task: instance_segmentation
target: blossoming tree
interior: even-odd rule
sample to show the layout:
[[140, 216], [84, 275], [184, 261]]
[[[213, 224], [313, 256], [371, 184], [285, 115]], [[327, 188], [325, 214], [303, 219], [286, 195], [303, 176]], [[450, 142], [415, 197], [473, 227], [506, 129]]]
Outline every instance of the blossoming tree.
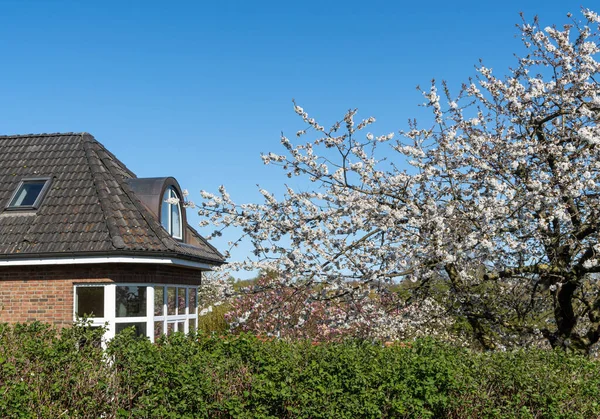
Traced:
[[491, 69], [480, 64], [478, 74], [453, 95], [443, 82], [422, 91], [434, 122], [424, 127], [414, 122], [398, 136], [364, 133], [375, 119], [356, 120], [356, 110], [350, 110], [341, 121], [326, 129], [295, 103], [295, 111], [307, 126], [297, 136], [314, 135], [310, 140], [296, 144], [282, 135], [285, 153], [263, 155], [264, 163], [280, 166], [288, 177], [304, 177], [313, 183], [312, 191], [297, 191], [289, 187], [281, 199], [262, 189], [263, 203], [237, 205], [222, 187], [217, 195], [203, 192], [204, 201], [200, 213], [219, 228], [238, 226], [253, 245], [256, 259], [244, 263], [247, 267], [276, 269], [281, 284], [304, 289], [296, 294], [305, 299], [351, 299], [368, 303], [369, 296], [390, 288], [383, 285], [399, 281], [413, 281], [411, 299], [427, 298], [434, 284], [442, 287], [447, 310], [467, 322], [475, 339], [485, 348], [544, 340], [553, 346], [587, 353], [600, 338], [600, 285], [594, 275], [600, 271], [599, 219], [600, 215], [600, 119], [599, 50], [600, 18], [593, 11], [583, 10], [583, 22], [573, 19], [567, 26], [540, 28], [537, 20], [519, 25], [526, 52], [505, 77], [496, 76]]
[[301, 280], [291, 285], [280, 284], [276, 275], [261, 275], [250, 285], [229, 300], [230, 311], [224, 315], [233, 331], [248, 331], [263, 336], [276, 336], [282, 338], [307, 339], [316, 342], [338, 341], [350, 337], [388, 342], [411, 339], [419, 336], [434, 336], [440, 339], [463, 343], [460, 334], [455, 330], [452, 319], [448, 318], [444, 307], [431, 298], [405, 305], [400, 305], [397, 297], [393, 292], [373, 293], [367, 298], [355, 299], [348, 295], [336, 298], [315, 298], [313, 288], [304, 285]]

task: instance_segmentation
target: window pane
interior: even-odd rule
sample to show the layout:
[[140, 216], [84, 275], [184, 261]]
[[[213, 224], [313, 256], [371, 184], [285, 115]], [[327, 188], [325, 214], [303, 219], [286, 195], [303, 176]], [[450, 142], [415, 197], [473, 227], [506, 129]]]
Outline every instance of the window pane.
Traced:
[[160, 316], [164, 315], [163, 311], [164, 301], [164, 287], [162, 286], [155, 286], [154, 289], [154, 315], [156, 316]]
[[135, 336], [146, 336], [146, 324], [145, 322], [143, 323], [116, 323], [115, 328], [117, 334], [119, 333], [125, 329], [133, 326], [135, 329]]
[[171, 220], [172, 226], [171, 235], [175, 237], [181, 238], [182, 237], [181, 230], [180, 209], [179, 204], [175, 204], [177, 205], [171, 205]]
[[146, 317], [146, 286], [116, 286], [116, 317]]
[[163, 334], [164, 321], [155, 321], [154, 324], [154, 339], [156, 340], [160, 338]]
[[167, 292], [167, 314], [170, 315], [175, 315], [176, 313], [176, 288], [174, 287], [168, 287]]
[[173, 334], [175, 325], [174, 323], [168, 323], [167, 326], [167, 335], [169, 335]]
[[197, 323], [196, 319], [189, 319], [189, 331], [191, 332], [195, 331], [197, 327], [196, 323]]
[[195, 288], [191, 288], [188, 290], [189, 296], [189, 314], [195, 314], [196, 312], [196, 301], [197, 289]]
[[178, 288], [178, 314], [180, 315], [185, 314], [186, 304], [186, 289], [184, 288]]
[[75, 288], [76, 292], [76, 315], [80, 317], [87, 316], [104, 317], [104, 286], [99, 286], [81, 287], [79, 286]]
[[34, 182], [27, 182], [22, 184], [10, 205], [11, 207], [18, 206], [32, 206], [35, 202], [41, 191], [46, 181], [36, 181]]
[[185, 330], [185, 321], [181, 321], [177, 322], [177, 331], [183, 333]]
[[167, 189], [164, 194], [163, 197], [163, 201], [161, 204], [161, 225], [170, 233], [171, 233], [169, 218], [170, 207], [171, 205], [166, 202], [170, 196], [170, 189]]

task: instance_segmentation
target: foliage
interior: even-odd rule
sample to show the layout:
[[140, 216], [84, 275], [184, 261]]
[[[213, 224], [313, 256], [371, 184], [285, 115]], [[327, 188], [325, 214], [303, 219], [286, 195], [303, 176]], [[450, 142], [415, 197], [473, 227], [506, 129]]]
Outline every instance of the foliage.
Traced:
[[488, 349], [546, 343], [571, 351], [589, 353], [600, 338], [600, 290], [595, 274], [600, 273], [600, 128], [597, 124], [600, 107], [599, 63], [600, 17], [593, 12], [583, 9], [583, 22], [570, 17], [571, 24], [542, 28], [537, 20], [518, 25], [526, 52], [503, 78], [496, 76], [492, 69], [480, 64], [475, 75], [454, 95], [445, 83], [433, 83], [422, 92], [433, 123], [423, 126], [414, 121], [400, 135], [363, 133], [376, 119], [355, 120], [357, 112], [354, 108], [328, 130], [294, 102], [294, 109], [305, 125], [297, 134], [298, 138], [314, 132], [315, 138], [296, 144], [283, 135], [284, 154], [263, 154], [264, 163], [281, 167], [288, 178], [299, 177], [313, 184], [298, 191], [288, 186], [282, 199], [261, 188], [264, 203], [236, 205], [223, 186], [216, 195], [205, 192], [201, 215], [219, 229], [238, 226], [254, 247], [255, 261], [246, 262], [240, 267], [272, 269], [280, 273], [281, 286], [294, 286], [300, 279], [310, 296], [298, 292], [307, 302], [322, 298], [354, 299], [362, 309], [377, 313], [378, 306], [369, 304], [369, 296], [396, 280], [415, 282], [414, 299], [431, 297], [433, 283], [445, 282], [445, 306], [453, 319], [462, 319], [481, 346]]
[[49, 326], [41, 323], [10, 325], [0, 324], [0, 417], [15, 418], [39, 417], [44, 418], [64, 416], [67, 411], [70, 417], [101, 417], [110, 405], [118, 390], [115, 374], [106, 361], [102, 349], [98, 343], [104, 330], [78, 326], [63, 330], [61, 334]]
[[217, 333], [221, 334], [230, 331], [230, 325], [226, 318], [227, 314], [231, 311], [232, 306], [228, 303], [223, 303], [219, 305], [211, 307], [210, 312], [207, 308], [206, 312], [198, 316], [198, 330], [205, 333]]
[[106, 354], [90, 343], [99, 333], [79, 327], [58, 331], [37, 323], [31, 325], [0, 326], [0, 416], [8, 418], [49, 417], [115, 418], [248, 417], [278, 418], [433, 417], [443, 418], [486, 417], [509, 418], [515, 417], [584, 418], [600, 416], [600, 369], [597, 361], [556, 351], [475, 352], [425, 339], [406, 345], [399, 344], [388, 347], [357, 340], [318, 344], [303, 340], [259, 339], [248, 334], [216, 336], [175, 334], [154, 344], [124, 332], [107, 344]]

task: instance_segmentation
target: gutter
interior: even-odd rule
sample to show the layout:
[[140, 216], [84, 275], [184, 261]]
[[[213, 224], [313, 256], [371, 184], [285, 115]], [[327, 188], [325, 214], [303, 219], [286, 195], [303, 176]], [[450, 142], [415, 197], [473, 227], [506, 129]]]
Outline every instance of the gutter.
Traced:
[[186, 257], [180, 254], [175, 254], [171, 252], [157, 252], [151, 255], [146, 252], [142, 253], [136, 252], [61, 252], [60, 254], [54, 253], [0, 255], [0, 267], [19, 266], [36, 266], [86, 264], [128, 263], [135, 264], [143, 264], [173, 266], [177, 266], [206, 271], [227, 263], [223, 261], [217, 261], [199, 258]]

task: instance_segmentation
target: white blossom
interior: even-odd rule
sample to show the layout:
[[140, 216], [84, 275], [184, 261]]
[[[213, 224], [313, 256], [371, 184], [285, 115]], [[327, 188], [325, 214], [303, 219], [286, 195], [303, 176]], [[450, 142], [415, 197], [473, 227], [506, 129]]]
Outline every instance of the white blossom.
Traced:
[[[341, 298], [364, 302], [373, 294], [393, 300], [398, 297], [387, 291], [397, 282], [413, 292], [421, 307], [428, 306], [426, 289], [435, 282], [444, 293], [442, 311], [483, 326], [499, 348], [539, 340], [541, 336], [559, 336], [549, 343], [564, 346], [569, 335], [573, 346], [577, 336], [585, 336], [587, 324], [584, 300], [600, 319], [600, 292], [593, 278], [600, 270], [597, 247], [599, 238], [600, 132], [598, 118], [600, 67], [596, 57], [600, 40], [598, 29], [580, 25], [540, 29], [538, 23], [519, 26], [527, 51], [504, 76], [481, 64], [476, 73], [454, 96], [447, 85], [434, 82], [421, 92], [434, 124], [412, 122], [396, 139], [393, 134], [357, 133], [373, 123], [375, 118], [358, 119], [358, 110], [351, 109], [327, 130], [295, 102], [294, 111], [299, 115], [302, 141], [296, 144], [282, 135], [283, 153], [262, 155], [265, 164], [282, 168], [284, 176], [307, 181], [297, 189], [288, 187], [282, 197], [260, 188], [262, 203], [237, 205], [224, 193], [202, 193], [204, 201], [199, 213], [216, 226], [241, 228], [256, 257], [231, 264], [234, 269], [275, 269], [286, 286], [301, 282], [310, 284], [311, 298]], [[578, 283], [573, 301], [553, 300], [559, 284]], [[375, 323], [385, 330], [386, 320], [395, 329], [409, 326], [383, 312]], [[559, 322], [544, 315], [565, 316], [575, 312], [573, 322]], [[584, 9], [584, 19], [598, 24], [598, 14]], [[407, 323], [419, 326], [418, 313], [409, 312]], [[519, 318], [519, 331], [510, 319]]]

